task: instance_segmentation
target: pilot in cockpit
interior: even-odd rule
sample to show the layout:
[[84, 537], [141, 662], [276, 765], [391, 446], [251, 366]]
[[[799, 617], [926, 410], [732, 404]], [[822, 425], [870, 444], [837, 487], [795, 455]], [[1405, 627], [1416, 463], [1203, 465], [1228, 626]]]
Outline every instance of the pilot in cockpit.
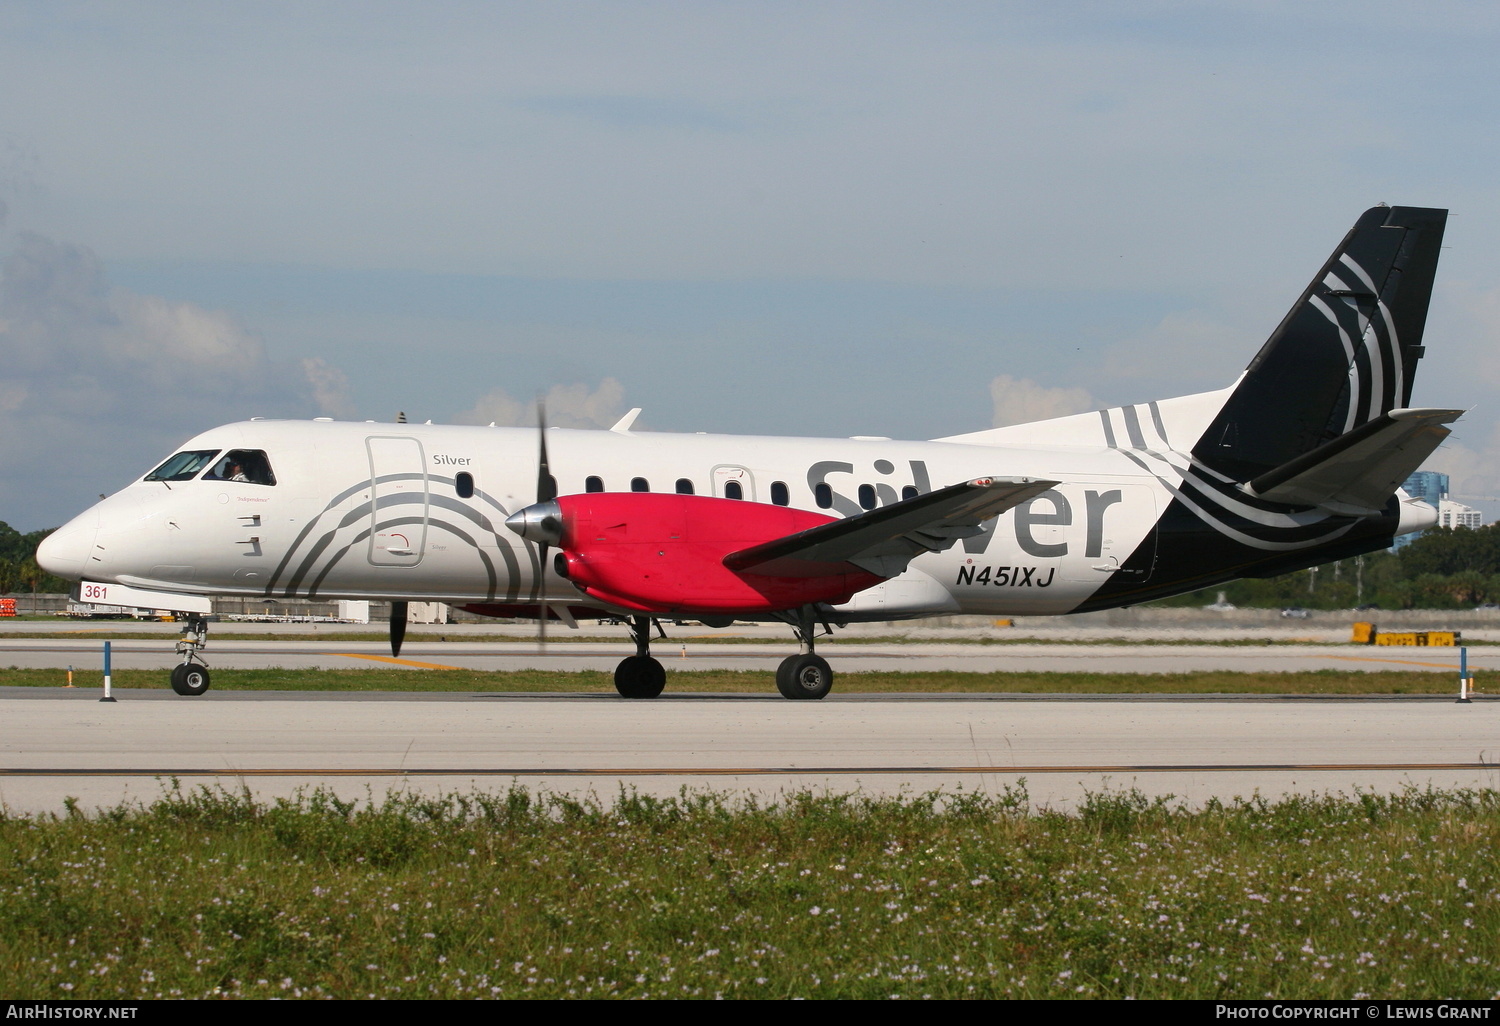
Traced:
[[205, 480], [216, 480], [267, 485], [274, 484], [274, 478], [271, 474], [264, 454], [248, 450], [233, 450], [220, 459], [214, 467], [204, 476]]

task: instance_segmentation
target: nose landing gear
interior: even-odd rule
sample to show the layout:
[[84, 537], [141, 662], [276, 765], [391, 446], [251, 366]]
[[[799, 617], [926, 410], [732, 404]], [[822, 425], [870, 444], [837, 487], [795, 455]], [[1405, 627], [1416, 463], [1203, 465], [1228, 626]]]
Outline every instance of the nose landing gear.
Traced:
[[182, 638], [176, 643], [176, 651], [183, 657], [181, 663], [173, 669], [171, 676], [171, 686], [177, 694], [185, 696], [199, 696], [206, 692], [210, 685], [210, 674], [200, 655], [207, 642], [208, 622], [200, 616], [190, 616]]

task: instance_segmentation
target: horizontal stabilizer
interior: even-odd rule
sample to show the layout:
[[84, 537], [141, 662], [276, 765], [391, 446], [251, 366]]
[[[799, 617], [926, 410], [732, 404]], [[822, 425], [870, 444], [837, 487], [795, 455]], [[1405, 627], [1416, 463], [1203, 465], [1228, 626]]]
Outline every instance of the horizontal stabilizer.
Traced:
[[1251, 495], [1276, 502], [1317, 507], [1339, 514], [1368, 516], [1380, 513], [1400, 485], [1416, 470], [1451, 432], [1446, 425], [1459, 418], [1464, 411], [1436, 409], [1397, 409], [1381, 415], [1299, 457], [1257, 477], [1241, 487]]
[[1059, 482], [1024, 478], [982, 478], [948, 487], [728, 554], [722, 564], [734, 572], [777, 577], [817, 577], [848, 572], [850, 565], [887, 579], [901, 574], [915, 555], [945, 550], [961, 539], [979, 534], [982, 523], [1055, 486]]

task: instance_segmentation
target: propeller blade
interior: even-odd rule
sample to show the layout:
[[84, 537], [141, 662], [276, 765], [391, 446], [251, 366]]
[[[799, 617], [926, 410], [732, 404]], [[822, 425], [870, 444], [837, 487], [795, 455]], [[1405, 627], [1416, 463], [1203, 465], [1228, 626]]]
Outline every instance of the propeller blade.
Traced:
[[392, 601], [389, 628], [392, 657], [398, 657], [406, 634], [408, 617], [408, 603], [404, 601]]
[[541, 399], [538, 399], [537, 409], [538, 413], [539, 443], [539, 470], [536, 497], [537, 503], [557, 498], [557, 486], [555, 478], [550, 474], [550, 465], [547, 448], [546, 435], [545, 407]]
[[[557, 484], [550, 472], [550, 463], [547, 449], [545, 407], [543, 399], [539, 396], [537, 402], [539, 449], [539, 466], [536, 499], [536, 503], [549, 503], [557, 498]], [[538, 542], [539, 550], [538, 596], [540, 616], [538, 623], [538, 645], [544, 651], [546, 644], [547, 623], [549, 611], [545, 599], [550, 542], [550, 533], [546, 533]]]

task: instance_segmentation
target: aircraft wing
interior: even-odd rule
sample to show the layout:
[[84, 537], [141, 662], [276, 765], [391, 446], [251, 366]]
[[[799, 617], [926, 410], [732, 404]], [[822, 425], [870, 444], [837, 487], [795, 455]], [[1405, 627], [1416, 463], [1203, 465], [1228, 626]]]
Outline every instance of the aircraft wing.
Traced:
[[1462, 415], [1462, 410], [1430, 409], [1394, 409], [1247, 483], [1244, 490], [1258, 497], [1291, 504], [1317, 506], [1342, 515], [1377, 515], [1402, 483], [1415, 471], [1451, 432], [1447, 425]]
[[1059, 484], [1054, 480], [994, 477], [968, 481], [727, 554], [722, 564], [734, 572], [777, 577], [818, 577], [848, 572], [850, 565], [882, 577], [891, 578], [903, 572], [915, 555], [945, 550], [958, 540], [981, 533], [981, 523]]

